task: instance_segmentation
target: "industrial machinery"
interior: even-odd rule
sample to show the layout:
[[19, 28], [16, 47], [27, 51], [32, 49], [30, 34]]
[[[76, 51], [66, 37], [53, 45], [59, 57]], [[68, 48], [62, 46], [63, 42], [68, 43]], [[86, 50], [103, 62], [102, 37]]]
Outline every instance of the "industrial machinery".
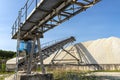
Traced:
[[[28, 50], [28, 48], [25, 49], [26, 52], [28, 52], [28, 54], [26, 58], [26, 62], [28, 63], [26, 67], [27, 74], [31, 74], [32, 69], [33, 65], [36, 61], [33, 56], [34, 56], [35, 48], [37, 44], [38, 53], [39, 57], [38, 56], [41, 67], [43, 75], [44, 74], [46, 73], [44, 66], [43, 59], [49, 56], [52, 52], [56, 51], [59, 47], [59, 43], [60, 43], [64, 44], [60, 46], [63, 46], [69, 42], [71, 42], [71, 38], [72, 38], [72, 41], [74, 41], [73, 37], [72, 37], [69, 39], [67, 39], [64, 41], [59, 42], [51, 46], [48, 46], [44, 48], [41, 48], [40, 39], [41, 38], [43, 38], [44, 33], [55, 27], [76, 15], [84, 11], [88, 8], [94, 5], [101, 0], [27, 0], [26, 4], [20, 9], [19, 14], [12, 27], [12, 39], [16, 39], [17, 41], [17, 47], [16, 62], [17, 66], [16, 67], [16, 74], [19, 70], [19, 59], [21, 55], [20, 50], [20, 43], [21, 41], [26, 42], [32, 42], [30, 50]], [[26, 51], [27, 49], [28, 51]]]
[[[32, 42], [28, 41], [29, 42], [25, 42], [21, 41], [19, 49], [19, 55], [18, 62], [16, 62], [16, 58], [18, 57], [14, 58], [13, 58], [7, 61], [6, 66], [6, 70], [9, 71], [14, 71], [16, 68], [17, 63], [18, 65], [18, 69], [21, 70], [26, 70], [27, 64], [26, 66], [27, 62], [28, 61], [26, 61], [29, 56], [29, 54], [28, 54], [32, 47], [31, 44], [32, 46]], [[47, 43], [47, 45], [45, 42], [45, 44], [42, 48], [41, 50], [43, 58], [43, 60], [50, 56], [52, 54], [58, 51], [62, 48], [68, 44], [72, 43], [76, 40], [75, 39], [72, 35], [71, 37], [67, 38], [57, 41], [56, 40], [53, 44], [53, 41], [51, 45], [51, 43]], [[35, 49], [34, 47], [33, 61], [32, 65], [33, 67], [32, 68], [36, 65], [37, 65], [40, 60], [40, 58], [38, 50], [38, 46], [36, 45]]]

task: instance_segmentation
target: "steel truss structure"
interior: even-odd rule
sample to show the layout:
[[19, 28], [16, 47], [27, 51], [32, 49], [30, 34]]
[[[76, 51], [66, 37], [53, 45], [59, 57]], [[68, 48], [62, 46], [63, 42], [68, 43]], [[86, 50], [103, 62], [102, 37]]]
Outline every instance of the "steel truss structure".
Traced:
[[[53, 42], [49, 43], [46, 44], [42, 47], [39, 46], [40, 45], [39, 41], [40, 42], [38, 38], [38, 40], [36, 39], [35, 38], [32, 44], [32, 47], [30, 55], [26, 55], [28, 56], [24, 57], [24, 59], [22, 57], [22, 60], [24, 60], [22, 63], [18, 63], [18, 70], [23, 70], [27, 71], [28, 74], [30, 74], [34, 66], [35, 67], [37, 64], [38, 66], [38, 62], [39, 64], [41, 58], [40, 58], [42, 55], [42, 60], [43, 60], [49, 57], [50, 55], [55, 54], [57, 53], [55, 52], [57, 52], [62, 49], [64, 49], [62, 48], [68, 45], [68, 44], [72, 44], [75, 40], [75, 38], [71, 36], [72, 37], [67, 38], [57, 41], [56, 40], [53, 44]], [[38, 53], [33, 54], [34, 52], [35, 45], [39, 45], [38, 46], [38, 51], [39, 50], [42, 50], [37, 52]], [[27, 59], [27, 61], [30, 61], [28, 62], [24, 61]], [[36, 43], [37, 41], [37, 44]], [[42, 53], [39, 53], [40, 52]], [[26, 64], [27, 63], [29, 64]], [[45, 70], [44, 71], [45, 73]]]
[[[72, 17], [81, 12], [86, 10], [88, 8], [92, 6], [101, 0], [27, 0], [26, 4], [20, 9], [19, 14], [15, 22], [12, 27], [12, 39], [17, 39], [17, 60], [16, 58], [17, 65], [16, 74], [18, 70], [19, 60], [18, 60], [20, 53], [18, 50], [20, 45], [20, 41], [22, 40], [26, 41], [30, 40], [33, 41], [32, 46], [32, 48], [30, 54], [28, 56], [28, 62], [27, 73], [30, 74], [31, 74], [31, 64], [32, 62], [34, 49], [36, 41], [37, 41], [38, 48], [40, 61], [42, 70], [42, 73], [45, 74], [45, 71], [43, 63], [43, 57], [44, 59], [42, 52], [41, 46], [39, 38], [43, 38], [43, 34], [51, 29], [52, 29], [65, 21], [70, 19]], [[64, 49], [62, 50], [66, 51], [69, 55], [73, 56], [77, 61], [78, 59], [76, 58], [74, 56]], [[49, 55], [48, 52], [44, 52], [44, 55]], [[30, 7], [32, 6], [33, 8]], [[53, 47], [52, 49], [54, 49]]]
[[[19, 11], [21, 12], [13, 25], [12, 30], [12, 39], [17, 39], [18, 28], [19, 26], [21, 31], [20, 38], [22, 40], [26, 40], [33, 39], [34, 37], [34, 33], [37, 33], [42, 34], [38, 37], [42, 37], [40, 36], [45, 32], [46, 32], [51, 29], [52, 29], [56, 26], [57, 26], [65, 21], [70, 19], [72, 17], [81, 12], [86, 10], [88, 8], [92, 6], [101, 0], [58, 0], [54, 1], [50, 0], [44, 0], [38, 5], [36, 5], [34, 9], [30, 15], [29, 14], [27, 18], [26, 16], [24, 21], [21, 21], [24, 15], [27, 16], [28, 12], [27, 13], [28, 9], [26, 8], [25, 7], [25, 12], [24, 12], [23, 11], [24, 8], [23, 8]], [[50, 8], [50, 9], [45, 8], [45, 7], [50, 5], [46, 5], [50, 3], [51, 3]], [[21, 25], [17, 25], [17, 24], [19, 21]], [[25, 14], [22, 14], [22, 12], [24, 13]], [[26, 7], [28, 7], [27, 4]], [[37, 3], [36, 1], [35, 3]]]
[[[51, 63], [45, 65], [52, 65], [50, 64], [55, 65], [64, 65], [62, 64], [66, 65], [70, 64], [68, 65], [73, 65], [76, 64], [71, 61], [76, 61], [78, 65], [82, 62], [81, 61], [80, 58], [79, 58], [72, 54], [76, 54], [73, 52], [72, 53], [73, 47], [68, 50], [64, 49], [66, 48], [72, 44], [66, 46], [67, 47], [62, 47], [61, 49], [57, 51], [51, 61]], [[73, 59], [64, 59], [67, 55], [71, 56]], [[64, 55], [61, 59], [57, 59], [59, 55], [62, 55], [60, 54]], [[65, 54], [61, 53], [64, 52], [65, 52]], [[74, 45], [72, 45], [72, 46], [73, 46]], [[68, 61], [69, 61], [69, 62], [68, 63]]]

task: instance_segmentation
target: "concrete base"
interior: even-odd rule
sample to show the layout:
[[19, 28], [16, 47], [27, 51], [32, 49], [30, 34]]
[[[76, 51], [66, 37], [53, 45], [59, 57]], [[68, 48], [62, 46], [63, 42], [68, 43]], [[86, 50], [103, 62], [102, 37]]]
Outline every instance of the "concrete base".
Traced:
[[53, 74], [49, 73], [45, 74], [35, 73], [37, 74], [22, 74], [18, 75], [17, 80], [55, 80], [53, 78]]

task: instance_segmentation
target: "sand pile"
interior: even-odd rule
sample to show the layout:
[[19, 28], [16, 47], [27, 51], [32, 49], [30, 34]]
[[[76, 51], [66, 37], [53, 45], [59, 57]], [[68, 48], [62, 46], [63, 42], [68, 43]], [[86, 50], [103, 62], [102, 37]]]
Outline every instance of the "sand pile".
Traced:
[[[120, 54], [120, 39], [115, 37], [109, 37], [111, 38], [97, 39], [99, 40], [84, 42], [82, 43], [83, 45], [91, 56], [92, 57], [88, 57], [89, 60], [92, 60], [90, 62], [94, 64], [94, 63], [105, 64], [120, 64], [120, 56], [119, 58]], [[89, 59], [91, 58], [95, 59], [93, 60]]]
[[[120, 64], [120, 38], [114, 37], [108, 37], [110, 38], [105, 38], [91, 41], [83, 42], [77, 44], [73, 46], [67, 47], [66, 50], [67, 50], [79, 59], [83, 61], [84, 63], [93, 64]], [[69, 59], [76, 59], [72, 57], [64, 51], [61, 51], [63, 52], [57, 54], [56, 59], [56, 60], [59, 59], [57, 60], [63, 59], [61, 60], [66, 59], [67, 59], [69, 60], [67, 61], [56, 61], [56, 63], [75, 63], [76, 65], [77, 61], [73, 60], [72, 61], [70, 60]], [[51, 61], [53, 57], [56, 54], [52, 54], [51, 56], [44, 60], [44, 63], [47, 64], [51, 63]], [[72, 49], [70, 48], [73, 47]]]

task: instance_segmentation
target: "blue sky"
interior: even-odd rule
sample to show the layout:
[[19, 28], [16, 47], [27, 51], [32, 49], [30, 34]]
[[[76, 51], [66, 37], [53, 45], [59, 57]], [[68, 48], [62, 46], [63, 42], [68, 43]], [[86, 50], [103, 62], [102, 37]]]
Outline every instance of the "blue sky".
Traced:
[[[81, 13], [67, 21], [60, 25], [56, 27], [52, 30], [49, 31], [44, 34], [44, 38], [40, 41], [42, 41], [42, 43], [47, 42], [58, 39], [71, 36], [75, 36], [77, 40], [77, 42], [81, 42], [85, 41], [98, 39], [101, 38], [105, 38], [113, 36], [118, 37], [120, 38], [120, 8], [119, 10], [120, 4], [120, 0], [103, 0], [94, 6]], [[27, 0], [0, 0], [0, 36], [0, 49], [7, 50], [11, 50], [15, 51], [16, 49], [16, 40], [12, 40], [11, 37], [11, 27], [13, 23], [18, 15], [18, 12], [19, 10], [23, 5], [26, 1]]]

